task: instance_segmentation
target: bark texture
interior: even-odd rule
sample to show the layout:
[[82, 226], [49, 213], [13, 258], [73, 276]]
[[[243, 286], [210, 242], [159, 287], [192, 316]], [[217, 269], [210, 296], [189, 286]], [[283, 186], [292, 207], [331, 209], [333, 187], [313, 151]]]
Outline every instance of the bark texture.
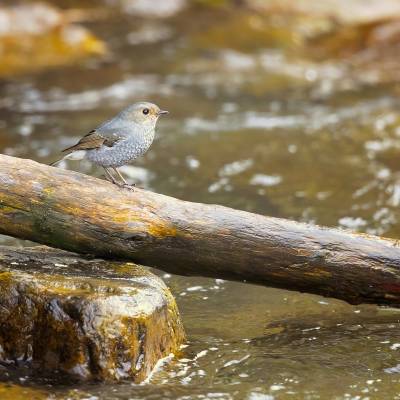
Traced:
[[118, 188], [109, 183], [89, 176], [7, 156], [0, 156], [0, 233], [17, 237], [80, 253], [90, 253], [100, 257], [130, 260], [178, 274], [204, 276], [241, 281], [334, 297], [354, 304], [365, 303], [400, 305], [400, 250], [397, 241], [257, 215], [220, 206], [193, 203], [138, 189], [133, 192]]

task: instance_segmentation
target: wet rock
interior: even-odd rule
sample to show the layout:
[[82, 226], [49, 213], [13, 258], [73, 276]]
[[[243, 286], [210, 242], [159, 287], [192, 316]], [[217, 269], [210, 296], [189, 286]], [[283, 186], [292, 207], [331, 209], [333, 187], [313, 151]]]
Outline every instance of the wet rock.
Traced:
[[68, 64], [89, 55], [97, 55], [105, 53], [105, 45], [84, 27], [72, 23], [72, 14], [44, 3], [34, 3], [9, 7], [0, 7], [0, 53], [2, 61], [0, 65], [0, 76], [6, 76], [41, 69], [47, 67]]
[[5, 8], [7, 7], [0, 8], [0, 37], [11, 35], [15, 35], [23, 33], [37, 35], [46, 33], [50, 29], [54, 28], [62, 24], [63, 22], [62, 14], [52, 7], [43, 3], [34, 3], [30, 5], [22, 5], [15, 7]]
[[0, 362], [5, 365], [22, 368], [28, 366], [41, 376], [54, 376], [55, 372], [83, 380], [111, 380], [132, 379], [136, 382], [141, 382], [149, 375], [157, 361], [178, 350], [184, 339], [184, 332], [174, 299], [165, 284], [157, 277], [141, 267], [130, 263], [112, 262], [79, 258], [70, 253], [44, 248], [17, 249], [0, 247]]
[[49, 393], [43, 390], [38, 388], [26, 387], [19, 385], [12, 384], [0, 383], [0, 398], [3, 400], [27, 400], [25, 399], [34, 400], [48, 400], [51, 398]]

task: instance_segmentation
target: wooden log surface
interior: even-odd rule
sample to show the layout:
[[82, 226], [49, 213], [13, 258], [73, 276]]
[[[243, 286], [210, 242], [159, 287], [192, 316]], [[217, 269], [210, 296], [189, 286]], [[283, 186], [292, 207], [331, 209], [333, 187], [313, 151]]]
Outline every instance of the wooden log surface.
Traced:
[[80, 253], [90, 253], [98, 257], [130, 260], [177, 274], [203, 276], [240, 281], [334, 297], [353, 304], [366, 303], [400, 305], [400, 250], [397, 241], [258, 215], [215, 205], [193, 203], [138, 189], [133, 192], [118, 188], [108, 182], [78, 173], [51, 167], [31, 161], [0, 155], [0, 233]]

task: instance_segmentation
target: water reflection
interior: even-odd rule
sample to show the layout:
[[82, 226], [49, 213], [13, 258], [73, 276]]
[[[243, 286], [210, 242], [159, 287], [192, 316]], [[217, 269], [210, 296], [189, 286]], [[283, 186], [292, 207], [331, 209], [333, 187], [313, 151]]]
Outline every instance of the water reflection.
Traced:
[[[170, 110], [170, 116], [159, 124], [158, 135], [152, 149], [132, 166], [125, 167], [123, 172], [140, 186], [187, 200], [222, 204], [258, 213], [396, 237], [400, 237], [399, 218], [400, 188], [398, 156], [400, 148], [398, 82], [392, 68], [384, 75], [375, 63], [359, 69], [353, 57], [340, 59], [322, 34], [332, 29], [332, 21], [271, 14], [262, 19], [247, 9], [211, 11], [206, 7], [180, 5], [175, 11], [158, 1], [164, 16], [148, 17], [148, 2], [115, 1], [86, 6], [100, 7], [108, 18], [87, 22], [91, 29], [107, 42], [110, 52], [103, 58], [2, 81], [0, 85], [0, 148], [3, 153], [50, 163], [60, 149], [67, 147], [99, 123], [133, 101], [148, 99]], [[40, 388], [56, 398], [125, 399], [265, 399], [399, 398], [399, 311], [369, 307], [353, 307], [334, 300], [235, 283], [165, 275], [177, 299], [190, 341], [180, 357], [171, 360], [154, 373], [149, 384], [137, 386], [131, 384], [48, 387], [42, 381]], [[87, 164], [70, 162], [66, 167], [97, 175], [103, 174]], [[326, 44], [320, 55], [306, 38], [321, 35], [317, 45]], [[31, 380], [17, 375], [14, 381], [35, 387]], [[3, 243], [16, 244], [15, 239], [1, 238]], [[240, 41], [237, 35], [238, 30], [246, 33]]]

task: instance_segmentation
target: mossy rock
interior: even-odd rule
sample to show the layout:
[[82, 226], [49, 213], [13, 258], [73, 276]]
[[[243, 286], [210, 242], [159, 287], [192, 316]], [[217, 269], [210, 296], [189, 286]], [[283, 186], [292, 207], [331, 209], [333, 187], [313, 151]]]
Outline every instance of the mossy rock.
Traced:
[[23, 249], [0, 247], [0, 362], [12, 366], [28, 366], [41, 376], [53, 376], [57, 372], [82, 380], [113, 380], [130, 379], [140, 383], [146, 378], [159, 360], [177, 351], [184, 340], [184, 331], [174, 299], [162, 280], [142, 267], [128, 263], [84, 259], [69, 253], [42, 247]]
[[[86, 28], [73, 22], [75, 14], [45, 3], [39, 3], [18, 4], [10, 7], [0, 6], [0, 54], [1, 58], [0, 69], [0, 76], [8, 76], [40, 70], [47, 68], [71, 64], [87, 57], [104, 55], [107, 51], [105, 44]], [[75, 18], [81, 14], [77, 9]]]
[[25, 399], [33, 400], [50, 400], [49, 393], [41, 389], [25, 386], [18, 385], [14, 384], [0, 383], [0, 400], [27, 400]]

